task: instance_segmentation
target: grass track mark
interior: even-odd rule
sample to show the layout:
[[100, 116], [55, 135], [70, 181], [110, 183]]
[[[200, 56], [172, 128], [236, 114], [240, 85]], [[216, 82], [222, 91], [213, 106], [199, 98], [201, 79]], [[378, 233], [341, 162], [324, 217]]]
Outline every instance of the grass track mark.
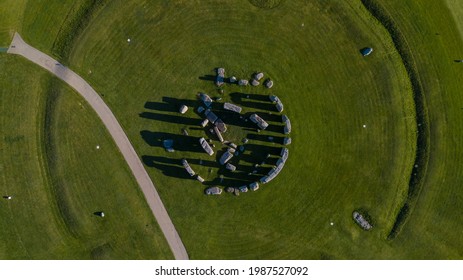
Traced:
[[58, 34], [56, 39], [53, 44], [52, 49], [53, 53], [63, 62], [67, 62], [67, 58], [71, 50], [72, 50], [75, 39], [79, 37], [79, 36], [88, 24], [93, 17], [107, 2], [107, 0], [86, 0], [78, 9], [78, 10], [74, 16], [70, 18], [67, 16], [65, 21], [61, 27]]

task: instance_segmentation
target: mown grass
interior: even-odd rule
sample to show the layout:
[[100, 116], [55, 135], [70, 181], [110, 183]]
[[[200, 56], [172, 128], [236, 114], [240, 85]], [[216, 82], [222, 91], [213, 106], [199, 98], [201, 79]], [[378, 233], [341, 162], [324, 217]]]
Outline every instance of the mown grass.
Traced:
[[430, 145], [429, 132], [429, 120], [426, 101], [420, 79], [417, 70], [415, 61], [413, 59], [410, 47], [402, 33], [395, 23], [391, 16], [377, 1], [366, 0], [361, 1], [369, 11], [388, 31], [391, 37], [405, 67], [412, 86], [413, 96], [416, 110], [417, 132], [416, 156], [413, 170], [410, 176], [409, 186], [407, 198], [404, 203], [398, 214], [395, 222], [388, 236], [388, 239], [394, 239], [400, 232], [415, 205], [421, 190], [423, 186], [429, 158]]
[[[244, 0], [238, 3], [212, 1], [164, 3], [111, 1], [90, 24], [74, 49], [70, 62], [97, 90], [114, 111], [146, 165], [192, 258], [244, 259], [353, 258], [390, 258], [407, 256], [406, 252], [391, 247], [386, 237], [407, 194], [407, 187], [415, 155], [416, 134], [415, 111], [410, 84], [405, 69], [388, 33], [363, 7], [361, 2], [285, 1], [276, 8], [268, 10], [259, 9]], [[249, 77], [254, 71], [262, 71], [276, 82], [272, 90], [225, 85], [224, 101], [231, 99], [230, 94], [237, 92], [262, 96], [271, 92], [277, 94], [282, 100], [293, 127], [289, 161], [276, 179], [256, 192], [238, 196], [206, 197], [203, 193], [204, 186], [193, 180], [184, 179], [185, 172], [179, 164], [180, 158], [201, 159], [205, 162], [216, 160], [187, 146], [177, 145], [177, 152], [168, 155], [159, 145], [159, 140], [179, 135], [182, 128], [188, 128], [191, 137], [199, 137], [205, 134], [196, 124], [201, 120], [191, 109], [184, 117], [173, 111], [184, 100], [194, 100], [197, 92], [203, 91], [220, 96], [212, 82], [199, 79], [206, 75], [214, 75], [213, 67], [225, 67], [228, 76]], [[352, 211], [360, 208], [368, 212], [375, 221], [375, 230], [365, 233], [352, 220]], [[194, 164], [193, 168], [207, 179], [217, 176], [216, 169], [209, 175], [207, 166]], [[369, 57], [361, 57], [359, 49], [371, 45], [376, 51]], [[258, 143], [271, 149], [273, 144], [262, 142]], [[169, 97], [178, 100], [168, 105]], [[258, 112], [263, 110], [246, 108]]]
[[397, 248], [406, 246], [410, 239], [417, 240], [415, 246], [410, 251], [410, 258], [462, 258], [461, 248], [463, 243], [463, 239], [460, 233], [462, 218], [458, 211], [463, 206], [463, 199], [460, 182], [461, 172], [460, 163], [463, 151], [460, 144], [461, 134], [461, 96], [462, 86], [459, 82], [462, 70], [459, 64], [453, 61], [462, 57], [461, 23], [453, 19], [461, 17], [461, 5], [453, 1], [422, 1], [414, 3], [407, 3], [400, 1], [388, 1], [383, 5], [389, 14], [393, 15], [396, 23], [406, 38], [413, 51], [413, 56], [427, 102], [428, 107], [430, 134], [430, 157], [424, 185], [416, 205], [401, 233], [391, 245]]
[[14, 34], [14, 32], [21, 29], [23, 14], [24, 9], [26, 2], [25, 0], [0, 0], [0, 48], [4, 47], [8, 47]]
[[[1, 224], [0, 237], [2, 241], [0, 259], [154, 259], [173, 258], [171, 253], [158, 226], [128, 169], [111, 138], [92, 110], [74, 93], [44, 71], [21, 58], [1, 54], [0, 63], [3, 70], [0, 74], [2, 100], [1, 105], [1, 195], [13, 195], [13, 200], [0, 200]], [[105, 211], [105, 219], [93, 215], [97, 211]], [[100, 149], [96, 151], [96, 145], [100, 145]]]

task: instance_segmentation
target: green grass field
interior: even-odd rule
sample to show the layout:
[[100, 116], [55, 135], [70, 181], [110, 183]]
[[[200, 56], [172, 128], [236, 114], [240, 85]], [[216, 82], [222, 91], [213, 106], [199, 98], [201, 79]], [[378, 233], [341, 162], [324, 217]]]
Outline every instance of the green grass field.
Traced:
[[[238, 5], [212, 1], [205, 3], [152, 4], [141, 6], [136, 0], [122, 8], [117, 1], [108, 5], [86, 31], [72, 55], [71, 64], [95, 86], [118, 116], [151, 173], [192, 258], [372, 258], [397, 256], [385, 240], [405, 195], [414, 156], [415, 129], [413, 100], [405, 72], [385, 30], [369, 16], [359, 3], [352, 4], [294, 3], [286, 2], [273, 10], [260, 10], [243, 1]], [[219, 95], [213, 83], [199, 78], [213, 73], [213, 67], [224, 67], [229, 75], [247, 77], [255, 71], [263, 71], [275, 80], [276, 86], [271, 90], [225, 86], [224, 100], [228, 100], [231, 93], [278, 94], [293, 125], [293, 143], [290, 147], [290, 158], [283, 171], [277, 178], [257, 192], [235, 197], [226, 195], [212, 199], [203, 195], [204, 186], [195, 181], [181, 178], [185, 172], [178, 164], [180, 158], [211, 160], [206, 154], [183, 150], [169, 155], [160, 147], [157, 138], [180, 134], [181, 128], [188, 127], [190, 135], [198, 137], [205, 134], [194, 125], [201, 120], [192, 112], [188, 112], [185, 119], [179, 117], [174, 105], [162, 105], [169, 98], [195, 100], [196, 92], [205, 91], [214, 96]], [[352, 210], [366, 208], [377, 223], [376, 231], [362, 232], [352, 221]], [[359, 48], [372, 45], [376, 54], [364, 59], [359, 53]], [[209, 175], [207, 166], [193, 165], [194, 170], [208, 178], [218, 176], [215, 172]]]
[[[0, 55], [0, 65], [3, 70], [0, 74], [2, 103], [1, 108], [1, 195], [13, 195], [13, 200], [2, 200], [0, 204], [1, 224], [0, 237], [2, 241], [0, 259], [161, 259], [173, 257], [164, 238], [136, 183], [109, 135], [94, 113], [77, 94], [67, 88], [44, 71], [20, 58]], [[93, 215], [97, 211], [105, 211], [105, 219]]]
[[[460, 138], [460, 65], [454, 59], [463, 59], [461, 34], [463, 27], [456, 24], [463, 14], [461, 4], [454, 0], [417, 2], [389, 1], [381, 4], [405, 39], [415, 68], [424, 93], [429, 121], [429, 161], [420, 194], [399, 235], [391, 241], [387, 237], [405, 200], [416, 154], [417, 124], [412, 88], [402, 60], [387, 30], [357, 1], [174, 1], [108, 1], [103, 7], [84, 9], [91, 1], [49, 1], [49, 6], [29, 1], [26, 5], [4, 0], [11, 8], [1, 23], [0, 42], [8, 42], [13, 29], [20, 30], [29, 43], [67, 62], [99, 92], [120, 121], [153, 180], [192, 259], [460, 259], [463, 240], [460, 233], [462, 196], [459, 186]], [[2, 175], [6, 192], [25, 193], [19, 205], [14, 205], [19, 199], [1, 203], [1, 236], [5, 241], [2, 258], [173, 258], [132, 177], [113, 143], [93, 112], [74, 92], [26, 62], [1, 54], [0, 61], [8, 71], [0, 74], [2, 89]], [[258, 101], [269, 94], [278, 94], [293, 125], [289, 159], [279, 177], [256, 192], [233, 196], [208, 197], [203, 194], [205, 186], [188, 178], [180, 163], [180, 158], [187, 158], [195, 171], [209, 181], [219, 175], [212, 158], [192, 147], [197, 138], [206, 135], [199, 125], [201, 118], [191, 109], [183, 116], [175, 111], [181, 103], [195, 105], [198, 91], [240, 103], [246, 111], [264, 114], [269, 105]], [[225, 85], [222, 95], [207, 77], [214, 74], [214, 67], [225, 67], [226, 74], [248, 79], [253, 72], [262, 71], [276, 82], [272, 89]], [[363, 208], [372, 217], [375, 227], [370, 233], [362, 230], [352, 221], [352, 211]], [[247, 158], [259, 159], [266, 150], [272, 151], [281, 146], [264, 141], [252, 141], [259, 147], [248, 145]], [[251, 133], [232, 125], [224, 137], [237, 141]], [[166, 153], [159, 143], [165, 138], [177, 139], [176, 153]], [[363, 58], [358, 51], [367, 46], [375, 48], [372, 55]], [[104, 208], [108, 215], [103, 221], [90, 213]], [[281, 136], [276, 130], [260, 132], [256, 137]], [[242, 184], [241, 178], [226, 178], [225, 184]], [[267, 115], [273, 126], [278, 126], [278, 114]], [[187, 129], [191, 137], [181, 136], [181, 129]], [[13, 75], [18, 77], [14, 84], [8, 83]], [[24, 98], [25, 90], [36, 98]], [[28, 108], [17, 117], [18, 108]], [[61, 240], [46, 250], [52, 240]], [[198, 165], [200, 158], [207, 164]]]
[[0, 19], [0, 48], [4, 47], [8, 47], [11, 40], [13, 36], [14, 32], [21, 29], [22, 20], [26, 1], [22, 0], [0, 0], [0, 14], [2, 15]]

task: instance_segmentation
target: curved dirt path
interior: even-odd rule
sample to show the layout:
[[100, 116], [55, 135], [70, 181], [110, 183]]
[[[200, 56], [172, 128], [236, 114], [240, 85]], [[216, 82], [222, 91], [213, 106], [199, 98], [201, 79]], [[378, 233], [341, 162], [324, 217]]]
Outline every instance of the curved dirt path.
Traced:
[[44, 68], [55, 75], [77, 91], [90, 105], [96, 112], [104, 124], [117, 145], [130, 168], [138, 183], [172, 251], [175, 258], [184, 260], [188, 259], [188, 254], [151, 180], [142, 163], [122, 128], [112, 112], [99, 95], [84, 79], [68, 68], [46, 54], [25, 43], [18, 33], [16, 33], [10, 46], [7, 53], [21, 55], [32, 62]]

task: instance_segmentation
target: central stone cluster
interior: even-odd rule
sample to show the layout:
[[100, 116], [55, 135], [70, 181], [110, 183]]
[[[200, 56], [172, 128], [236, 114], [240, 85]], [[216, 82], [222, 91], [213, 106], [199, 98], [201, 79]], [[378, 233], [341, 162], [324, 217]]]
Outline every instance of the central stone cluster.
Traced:
[[[276, 95], [248, 94], [240, 94], [239, 99], [234, 98], [241, 101], [239, 105], [229, 102], [221, 102], [222, 98], [213, 99], [207, 94], [202, 92], [197, 95], [199, 103], [193, 110], [203, 119], [198, 125], [204, 129], [205, 135], [197, 140], [197, 143], [205, 153], [212, 157], [216, 154], [216, 162], [220, 169], [229, 174], [233, 173], [241, 180], [249, 183], [235, 186], [227, 186], [225, 190], [236, 195], [245, 192], [258, 190], [261, 184], [265, 184], [273, 180], [282, 170], [288, 158], [289, 152], [285, 146], [291, 144], [291, 139], [288, 135], [291, 131], [291, 124], [289, 118], [282, 113], [284, 109], [283, 103]], [[224, 84], [234, 84], [244, 87], [250, 86], [257, 87], [262, 83], [267, 89], [272, 88], [274, 83], [271, 79], [264, 79], [264, 73], [260, 72], [254, 73], [251, 79], [239, 79], [234, 76], [225, 78], [225, 68], [216, 68], [216, 75], [213, 80], [222, 94]], [[198, 174], [193, 169], [187, 159], [182, 159], [181, 164], [190, 176], [195, 178], [200, 182], [207, 185], [212, 182], [207, 182]], [[205, 193], [209, 195], [218, 195], [222, 193], [222, 188], [216, 185], [206, 188]], [[230, 131], [229, 126], [238, 127], [242, 130], [248, 132], [247, 137], [239, 138], [237, 131]], [[267, 142], [281, 147], [269, 147], [264, 145], [252, 144], [253, 141]], [[241, 105], [254, 109], [258, 107], [261, 111], [244, 113]], [[189, 111], [187, 105], [181, 104], [179, 110], [182, 115]], [[250, 171], [249, 166], [239, 165], [241, 159], [248, 164], [253, 163]], [[216, 148], [212, 139], [220, 141], [221, 145]], [[167, 143], [166, 149], [172, 148], [172, 143]], [[253, 154], [265, 155], [262, 157], [252, 157]], [[224, 175], [220, 175], [219, 182], [221, 183]], [[248, 149], [252, 155], [244, 154]], [[272, 135], [264, 135], [269, 130]], [[258, 158], [258, 162], [249, 162]]]

